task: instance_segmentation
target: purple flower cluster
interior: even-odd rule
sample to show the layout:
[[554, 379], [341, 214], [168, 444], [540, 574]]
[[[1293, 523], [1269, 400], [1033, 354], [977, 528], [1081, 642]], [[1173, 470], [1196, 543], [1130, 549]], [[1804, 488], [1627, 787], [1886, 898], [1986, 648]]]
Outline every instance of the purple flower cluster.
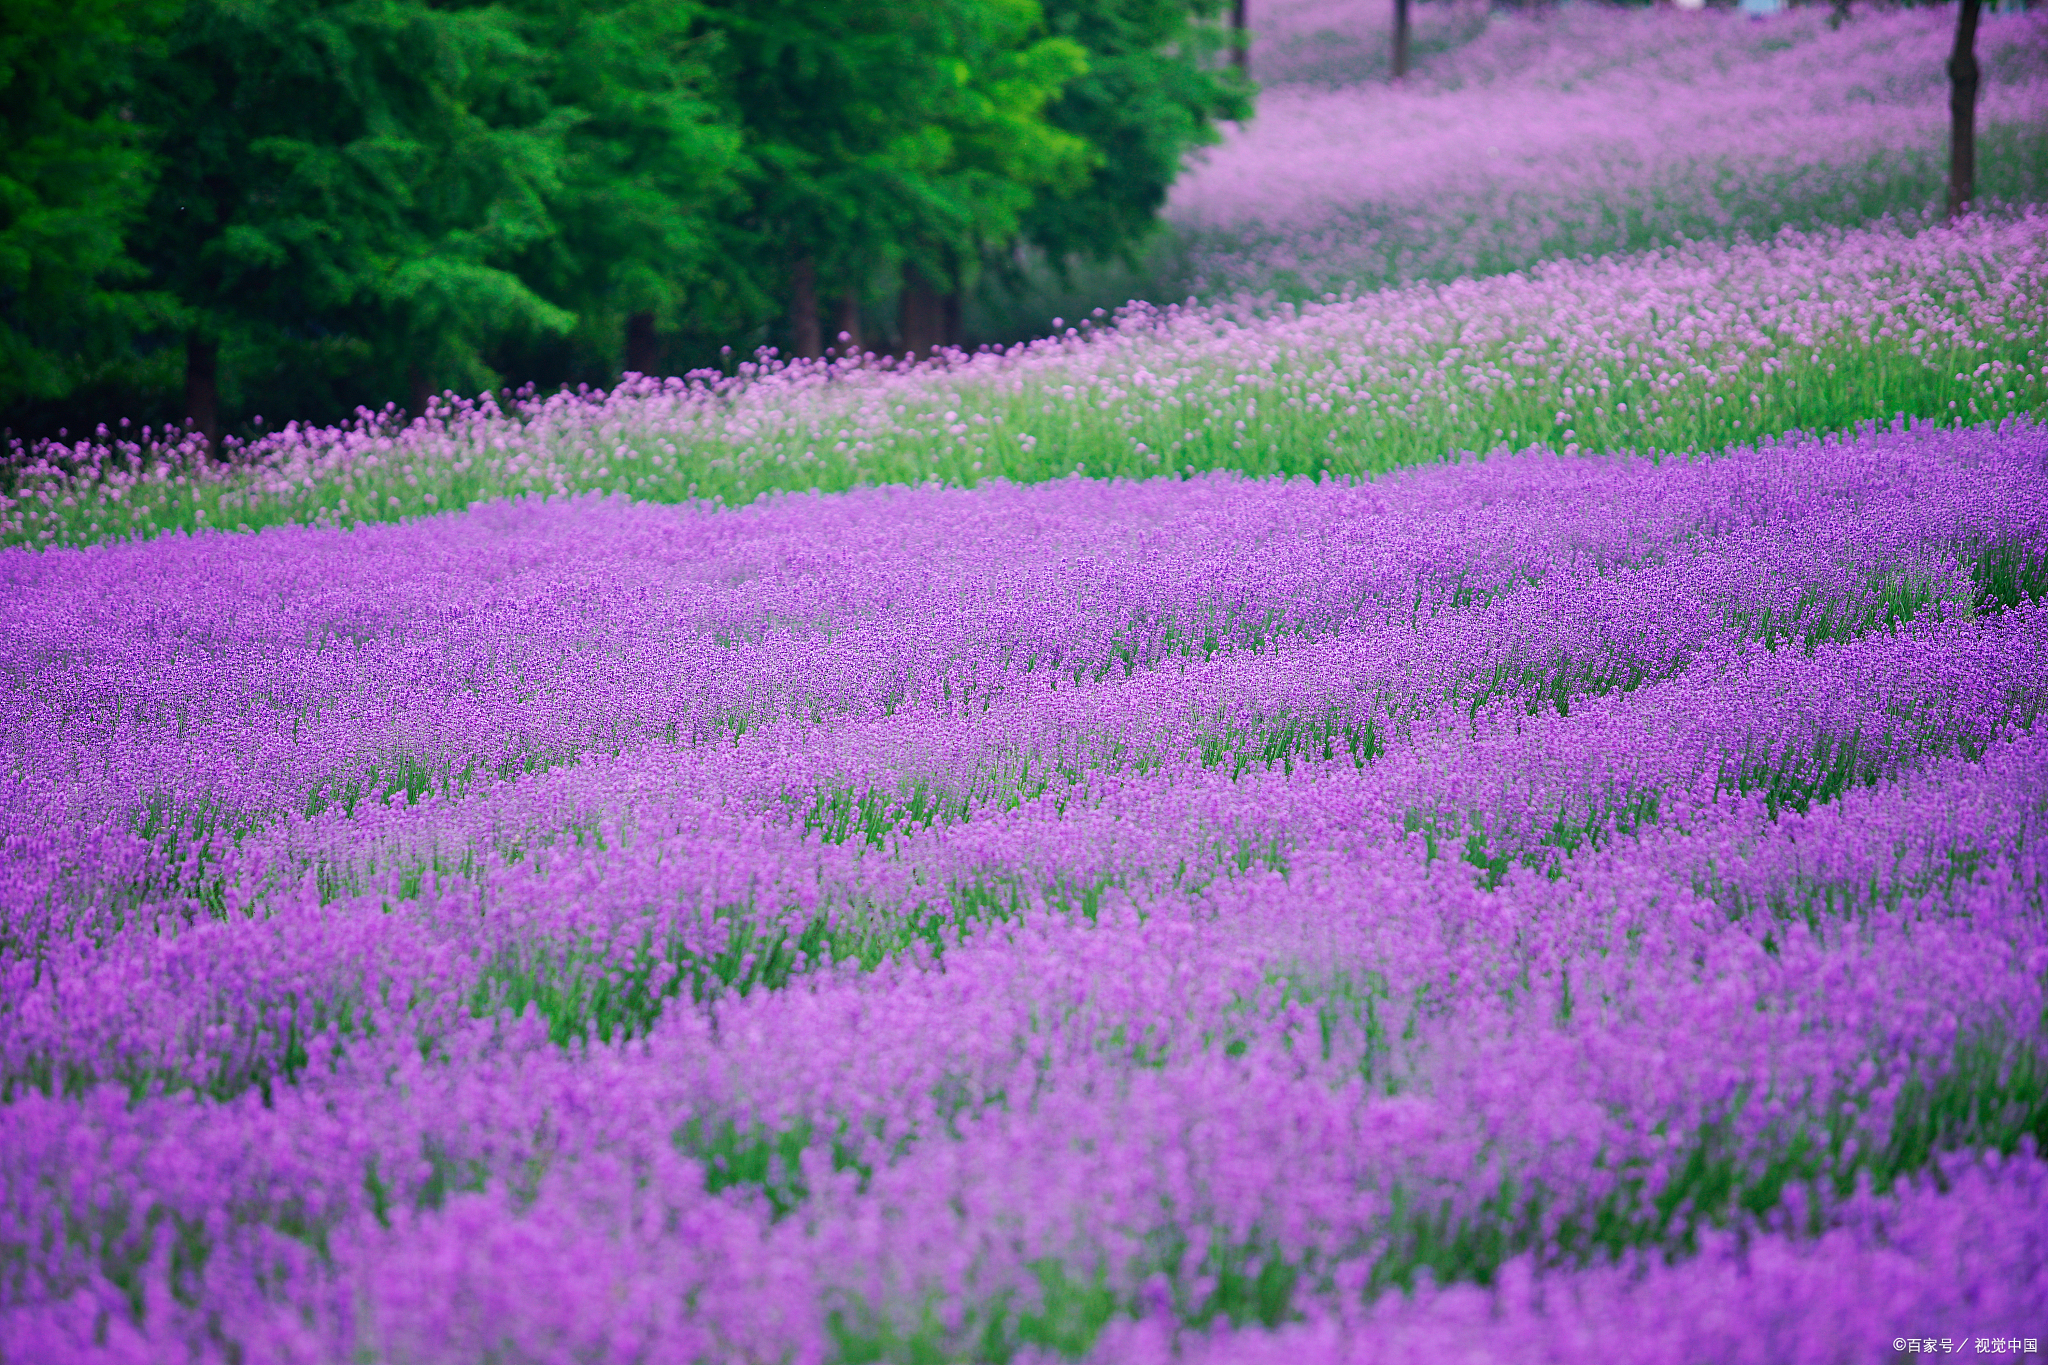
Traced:
[[786, 494], [737, 510], [531, 499], [355, 532], [300, 527], [0, 558], [0, 1360], [1358, 1360], [1452, 1352], [1499, 1360], [1888, 1359], [1896, 1339], [2025, 1339], [2048, 1306], [2048, 725], [2048, 433], [2012, 422], [1784, 441], [1692, 460], [1505, 455], [1348, 484], [1208, 478]]
[[1550, 261], [1526, 272], [1283, 306], [1254, 300], [1156, 310], [1134, 304], [1114, 322], [1011, 348], [902, 367], [861, 357], [783, 363], [770, 356], [738, 365], [736, 374], [630, 381], [609, 392], [438, 400], [416, 421], [369, 411], [348, 428], [285, 427], [211, 466], [178, 433], [111, 431], [16, 452], [16, 469], [0, 480], [0, 544], [66, 546], [150, 538], [163, 532], [305, 524], [340, 529], [517, 498], [618, 494], [642, 501], [750, 503], [766, 492], [1038, 482], [1074, 475], [1146, 478], [1221, 470], [1348, 481], [1469, 451], [1713, 451], [1793, 431], [1849, 431], [1906, 417], [1973, 426], [2048, 412], [2048, 219], [2036, 210], [1908, 236], [1893, 226], [1781, 235], [1766, 242], [1682, 245], [1636, 257]]

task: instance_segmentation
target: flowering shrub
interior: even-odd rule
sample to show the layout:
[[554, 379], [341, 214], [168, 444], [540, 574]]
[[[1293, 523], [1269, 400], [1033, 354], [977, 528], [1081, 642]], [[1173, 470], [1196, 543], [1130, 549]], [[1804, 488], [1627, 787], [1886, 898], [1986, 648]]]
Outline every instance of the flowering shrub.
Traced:
[[739, 510], [536, 496], [386, 527], [292, 527], [0, 556], [5, 784], [0, 790], [0, 1358], [784, 1360], [1371, 1358], [1456, 1345], [1507, 1359], [1884, 1359], [1894, 1337], [2022, 1339], [2048, 1298], [2043, 850], [2048, 816], [2048, 436], [2011, 421], [1775, 441], [1691, 459], [1518, 454], [1434, 465], [1355, 485], [1235, 476], [782, 494]]

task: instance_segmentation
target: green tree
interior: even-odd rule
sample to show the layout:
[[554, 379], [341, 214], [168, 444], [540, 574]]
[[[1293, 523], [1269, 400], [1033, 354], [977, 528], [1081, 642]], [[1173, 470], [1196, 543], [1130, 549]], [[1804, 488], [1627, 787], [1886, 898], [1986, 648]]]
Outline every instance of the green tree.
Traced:
[[1049, 29], [1085, 50], [1088, 72], [1068, 87], [1046, 112], [1052, 125], [1090, 143], [1101, 155], [1093, 172], [1075, 194], [1041, 197], [1023, 218], [1023, 234], [1057, 264], [1079, 255], [1101, 259], [1126, 254], [1149, 233], [1189, 150], [1217, 141], [1216, 123], [1250, 116], [1252, 89], [1241, 65], [1221, 66], [1216, 55], [1228, 39], [1213, 22], [1222, 0], [1044, 0]]
[[1074, 195], [1104, 158], [1100, 148], [1048, 121], [1047, 110], [1064, 89], [1087, 73], [1087, 56], [1077, 43], [1062, 37], [1034, 38], [1042, 18], [1035, 7], [1015, 6], [1005, 17], [1011, 28], [999, 35], [996, 54], [963, 82], [962, 97], [942, 126], [949, 136], [949, 158], [936, 184], [957, 188], [950, 212], [938, 217], [939, 230], [913, 238], [904, 273], [899, 329], [905, 350], [921, 355], [960, 341], [960, 296], [981, 259], [1013, 242], [1034, 203]]
[[719, 225], [738, 208], [739, 131], [724, 121], [710, 91], [715, 36], [704, 34], [696, 7], [667, 0], [517, 0], [531, 48], [547, 56], [545, 95], [554, 109], [574, 115], [564, 140], [562, 180], [547, 202], [556, 230], [527, 253], [520, 272], [540, 293], [577, 316], [576, 344], [607, 380], [618, 373], [622, 339], [624, 370], [650, 374], [658, 368], [657, 330], [675, 325], [686, 312], [731, 314], [730, 272], [721, 268], [730, 241]]
[[[745, 141], [750, 247], [756, 278], [783, 283], [793, 347], [801, 356], [821, 353], [820, 293], [838, 298], [841, 323], [855, 320], [857, 301], [880, 280], [908, 278], [911, 297], [951, 290], [985, 243], [1009, 238], [1039, 193], [1079, 186], [1093, 155], [1084, 141], [1048, 124], [1043, 111], [1061, 88], [1084, 70], [1084, 56], [1072, 41], [1045, 34], [1036, 0], [949, 0], [851, 5], [839, 0], [719, 0], [707, 6], [708, 22], [721, 35], [721, 82]], [[906, 299], [905, 321], [923, 327], [927, 310]]]
[[25, 401], [63, 398], [93, 371], [119, 359], [135, 330], [149, 321], [151, 300], [133, 289], [141, 272], [127, 253], [125, 237], [150, 195], [152, 161], [128, 104], [132, 91], [132, 52], [167, 17], [169, 6], [122, 0], [10, 0], [0, 15], [0, 413], [14, 412]]
[[140, 90], [137, 105], [158, 135], [159, 176], [136, 253], [176, 300], [186, 342], [186, 418], [216, 440], [220, 428], [218, 361], [223, 337], [341, 332], [362, 342], [361, 361], [384, 390], [407, 392], [415, 410], [441, 385], [486, 386], [496, 381], [482, 355], [508, 333], [567, 331], [574, 317], [536, 292], [512, 267], [519, 256], [555, 231], [546, 206], [562, 181], [565, 139], [577, 116], [552, 106], [543, 87], [546, 63], [522, 37], [516, 16], [500, 8], [446, 9], [411, 0], [189, 0]]

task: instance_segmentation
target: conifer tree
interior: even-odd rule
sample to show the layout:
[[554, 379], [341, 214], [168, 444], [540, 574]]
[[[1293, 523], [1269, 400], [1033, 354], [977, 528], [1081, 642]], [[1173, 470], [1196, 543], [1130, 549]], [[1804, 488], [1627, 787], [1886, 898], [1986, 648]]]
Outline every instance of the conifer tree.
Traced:
[[1039, 194], [1077, 188], [1093, 161], [1088, 143], [1048, 122], [1045, 107], [1086, 65], [1077, 44], [1045, 33], [1036, 0], [936, 0], [932, 3], [851, 5], [835, 0], [714, 0], [706, 19], [719, 36], [723, 87], [744, 140], [750, 242], [757, 278], [773, 282], [789, 301], [789, 332], [800, 355], [822, 349], [821, 308], [836, 300], [840, 317], [879, 281], [904, 280], [903, 326], [919, 333], [907, 343], [920, 351], [936, 343], [930, 299], [950, 292], [987, 245], [1008, 241]]
[[654, 373], [659, 366], [659, 332], [692, 310], [730, 315], [733, 273], [724, 266], [732, 242], [720, 226], [738, 207], [739, 132], [722, 119], [711, 89], [709, 54], [715, 45], [694, 6], [669, 0], [515, 0], [531, 47], [546, 57], [545, 94], [553, 109], [573, 114], [563, 145], [563, 177], [547, 201], [555, 230], [522, 260], [522, 275], [551, 301], [575, 314], [581, 348], [605, 356], [602, 370]]
[[136, 290], [142, 273], [127, 251], [126, 236], [149, 198], [153, 163], [132, 107], [132, 55], [166, 20], [169, 5], [128, 0], [9, 0], [0, 19], [0, 415], [30, 401], [61, 399], [94, 371], [120, 358], [135, 331], [151, 322], [155, 300]]
[[1024, 234], [1057, 264], [1077, 255], [1101, 259], [1127, 253], [1150, 232], [1189, 151], [1217, 140], [1216, 123], [1250, 116], [1252, 88], [1241, 67], [1220, 69], [1216, 54], [1221, 36], [1213, 25], [1219, 0], [1045, 0], [1049, 29], [1079, 44], [1089, 67], [1048, 109], [1049, 122], [1096, 147], [1100, 158], [1086, 182], [1073, 195], [1041, 197], [1023, 219]]
[[360, 338], [380, 388], [405, 393], [414, 412], [441, 385], [481, 387], [495, 382], [483, 353], [507, 333], [566, 331], [574, 317], [539, 294], [514, 268], [521, 254], [554, 233], [547, 202], [564, 181], [564, 141], [576, 117], [552, 106], [544, 88], [545, 64], [524, 39], [514, 15], [500, 8], [447, 9], [411, 0], [189, 0], [140, 86], [138, 105], [157, 133], [158, 181], [137, 241], [137, 254], [177, 301], [186, 354], [188, 421], [218, 438], [220, 341], [232, 331], [342, 330]]

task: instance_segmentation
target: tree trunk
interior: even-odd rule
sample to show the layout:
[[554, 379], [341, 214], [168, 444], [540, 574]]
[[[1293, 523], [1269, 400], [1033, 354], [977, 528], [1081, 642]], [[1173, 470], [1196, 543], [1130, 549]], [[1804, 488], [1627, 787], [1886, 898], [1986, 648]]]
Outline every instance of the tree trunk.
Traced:
[[654, 315], [650, 310], [629, 314], [625, 327], [625, 371], [630, 374], [653, 375], [658, 365], [658, 348]]
[[1974, 48], [1982, 0], [1960, 0], [1954, 50], [1947, 67], [1951, 82], [1951, 161], [1948, 188], [1947, 213], [1950, 222], [1963, 215], [1974, 197], [1974, 117], [1980, 74]]
[[427, 374], [420, 366], [408, 367], [409, 404], [408, 411], [411, 417], [416, 420], [425, 416], [434, 395], [434, 391]]
[[942, 342], [949, 347], [964, 347], [963, 308], [963, 295], [956, 289], [946, 293], [941, 300], [942, 318]]
[[915, 267], [906, 265], [899, 317], [901, 343], [906, 359], [919, 360], [929, 358], [943, 343], [944, 313], [940, 295]]
[[1410, 38], [1410, 0], [1394, 0], [1394, 18], [1391, 68], [1393, 80], [1399, 81], [1408, 74]]
[[850, 290], [840, 297], [837, 313], [837, 339], [843, 355], [853, 355], [861, 353], [864, 349], [858, 296]]
[[1248, 24], [1248, 0], [1233, 0], [1231, 15], [1231, 29], [1233, 37], [1231, 60], [1240, 73], [1249, 76], [1249, 51], [1246, 35]]
[[221, 454], [219, 411], [218, 358], [218, 339], [195, 333], [188, 336], [186, 351], [185, 401], [187, 426], [204, 437], [206, 454], [218, 458]]
[[806, 359], [818, 359], [824, 353], [817, 296], [815, 264], [810, 258], [803, 258], [794, 264], [791, 280], [791, 330], [793, 347], [797, 356]]

